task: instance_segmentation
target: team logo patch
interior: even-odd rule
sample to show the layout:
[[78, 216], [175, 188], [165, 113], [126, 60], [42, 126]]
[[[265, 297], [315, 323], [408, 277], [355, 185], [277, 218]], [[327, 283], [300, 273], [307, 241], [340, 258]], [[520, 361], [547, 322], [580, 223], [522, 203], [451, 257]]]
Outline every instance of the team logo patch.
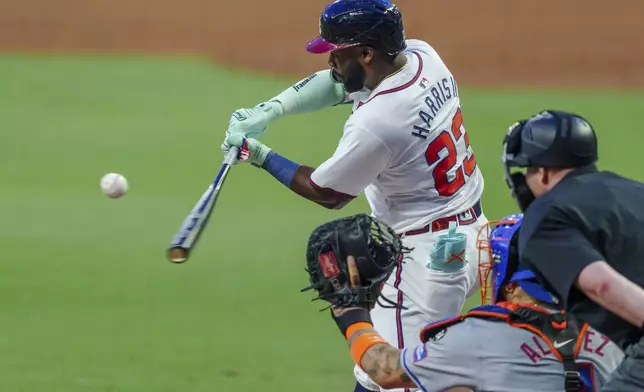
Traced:
[[415, 363], [427, 357], [429, 355], [428, 354], [425, 343], [420, 345], [415, 348], [414, 353], [414, 358], [413, 362]]
[[324, 253], [320, 254], [318, 258], [318, 262], [321, 268], [323, 275], [327, 278], [338, 275], [340, 274], [340, 270], [334, 253], [331, 251]]
[[428, 341], [436, 341], [441, 340], [445, 335], [447, 330], [448, 329], [444, 328], [438, 331], [438, 332], [428, 339]]
[[246, 139], [244, 139], [244, 140], [239, 153], [239, 159], [243, 161], [246, 161], [250, 159], [250, 151], [247, 144], [248, 144]]
[[473, 219], [474, 219], [474, 217], [471, 211], [469, 209], [468, 211], [458, 214], [459, 219], [462, 221], [469, 221]]

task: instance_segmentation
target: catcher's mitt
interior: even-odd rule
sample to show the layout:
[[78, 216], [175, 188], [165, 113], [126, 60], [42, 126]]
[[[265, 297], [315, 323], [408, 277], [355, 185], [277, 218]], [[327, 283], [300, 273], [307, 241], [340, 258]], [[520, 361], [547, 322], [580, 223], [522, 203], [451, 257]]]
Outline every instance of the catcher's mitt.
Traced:
[[[337, 307], [358, 307], [371, 308], [379, 297], [382, 285], [402, 258], [404, 249], [400, 238], [392, 229], [382, 222], [365, 214], [359, 214], [327, 222], [317, 227], [310, 236], [307, 248], [307, 269], [311, 284], [301, 291], [315, 289], [319, 295], [316, 299], [322, 299]], [[351, 285], [347, 257], [354, 256], [359, 276], [359, 286]]]

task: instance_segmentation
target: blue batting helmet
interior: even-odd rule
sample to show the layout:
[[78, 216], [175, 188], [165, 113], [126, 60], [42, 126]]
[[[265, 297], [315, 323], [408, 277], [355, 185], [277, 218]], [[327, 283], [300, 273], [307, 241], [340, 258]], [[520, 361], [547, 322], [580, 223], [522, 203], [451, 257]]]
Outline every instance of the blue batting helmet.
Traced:
[[308, 43], [306, 47], [307, 51], [318, 54], [360, 45], [372, 46], [375, 50], [380, 50], [392, 55], [399, 53], [406, 47], [402, 17], [398, 8], [388, 0], [338, 0], [326, 6], [320, 17], [320, 35]]
[[[514, 281], [530, 296], [542, 302], [556, 304], [558, 300], [544, 289], [538, 282], [534, 273], [518, 262], [518, 233], [523, 218], [523, 214], [511, 214], [500, 219], [489, 234], [487, 250], [491, 263], [479, 263], [480, 277], [485, 280], [481, 283], [482, 290], [481, 292], [484, 303], [487, 296], [487, 290], [491, 288], [491, 296], [492, 304], [501, 301], [501, 288]], [[492, 276], [488, 284], [488, 278], [490, 271]]]

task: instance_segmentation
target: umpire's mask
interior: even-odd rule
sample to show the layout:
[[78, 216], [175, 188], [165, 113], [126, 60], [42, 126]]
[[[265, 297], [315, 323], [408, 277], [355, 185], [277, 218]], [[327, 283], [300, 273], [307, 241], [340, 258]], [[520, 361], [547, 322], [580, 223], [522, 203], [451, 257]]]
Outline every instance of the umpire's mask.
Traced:
[[527, 184], [524, 173], [520, 171], [512, 172], [512, 168], [542, 167], [547, 168], [576, 168], [593, 164], [597, 161], [597, 139], [593, 128], [583, 117], [567, 112], [550, 110], [538, 113], [526, 120], [520, 120], [509, 127], [504, 139], [502, 161], [504, 165], [506, 182], [521, 211], [525, 211], [535, 198]]

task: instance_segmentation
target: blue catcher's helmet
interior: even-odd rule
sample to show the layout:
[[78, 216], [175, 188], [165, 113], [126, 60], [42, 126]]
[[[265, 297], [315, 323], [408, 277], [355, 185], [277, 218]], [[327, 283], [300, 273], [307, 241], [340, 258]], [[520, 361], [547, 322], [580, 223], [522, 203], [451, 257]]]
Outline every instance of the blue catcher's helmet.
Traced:
[[[501, 288], [511, 282], [515, 282], [530, 296], [544, 303], [557, 304], [557, 299], [544, 289], [538, 282], [534, 273], [518, 262], [518, 232], [523, 218], [523, 214], [511, 214], [499, 220], [489, 234], [488, 244], [487, 248], [491, 262], [479, 264], [482, 288], [481, 292], [484, 304], [486, 302], [487, 290], [491, 288], [491, 303], [502, 302]], [[490, 271], [492, 276], [488, 284], [488, 278]]]
[[406, 48], [402, 16], [398, 8], [388, 0], [338, 0], [326, 6], [320, 17], [320, 36], [309, 42], [306, 47], [307, 51], [318, 54], [360, 45], [367, 45], [391, 55], [399, 53]]

